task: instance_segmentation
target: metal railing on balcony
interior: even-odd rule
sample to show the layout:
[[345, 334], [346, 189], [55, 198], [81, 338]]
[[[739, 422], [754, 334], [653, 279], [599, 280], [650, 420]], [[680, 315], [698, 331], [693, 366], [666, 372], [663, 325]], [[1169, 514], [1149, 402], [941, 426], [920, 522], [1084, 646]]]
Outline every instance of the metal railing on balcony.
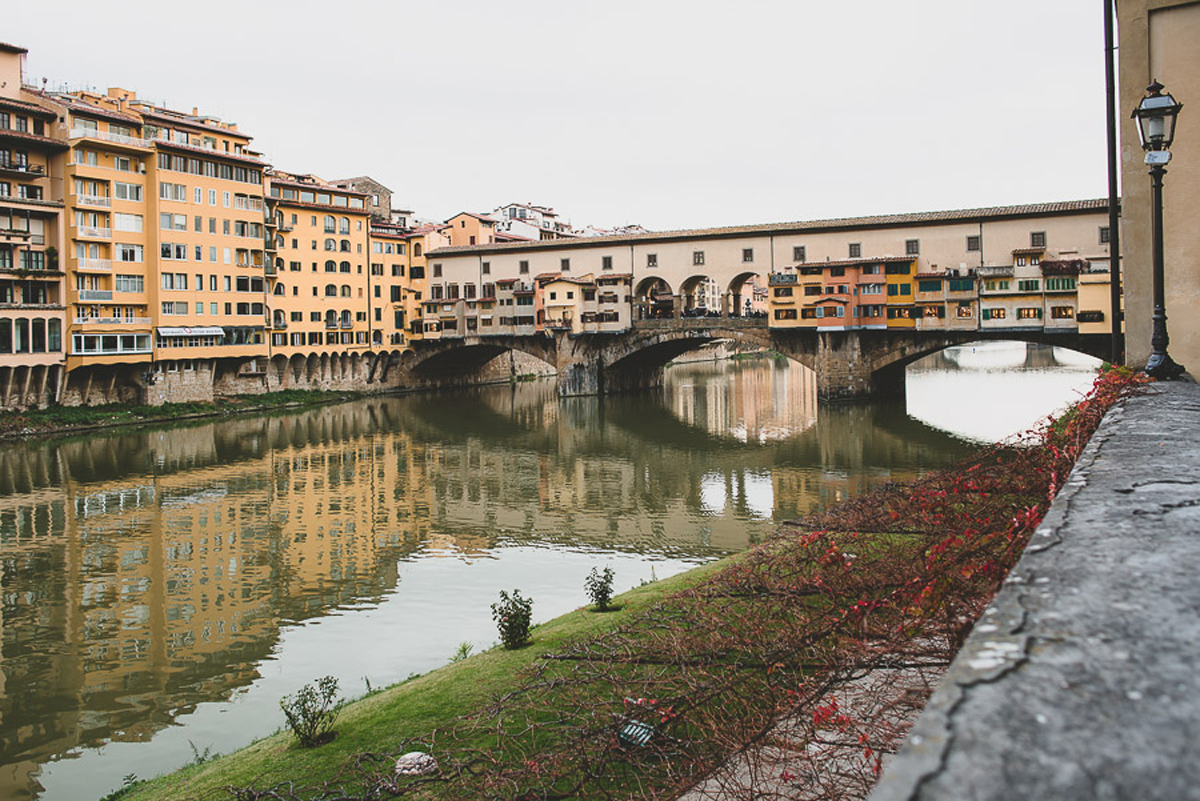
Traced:
[[113, 290], [81, 289], [78, 292], [79, 301], [111, 301], [113, 298]]
[[106, 325], [132, 325], [147, 326], [152, 324], [152, 318], [146, 317], [77, 317], [73, 320], [75, 325], [101, 324]]
[[79, 226], [77, 230], [77, 236], [82, 237], [111, 239], [111, 229], [107, 227], [89, 226]]
[[45, 175], [45, 168], [41, 165], [34, 165], [24, 161], [15, 160], [8, 158], [0, 158], [0, 170], [29, 175]]
[[78, 205], [82, 206], [101, 207], [106, 208], [111, 206], [111, 198], [107, 196], [86, 194], [76, 195], [76, 201]]
[[69, 130], [68, 139], [91, 138], [124, 145], [143, 148], [148, 148], [152, 146], [152, 140], [84, 127], [74, 127]]
[[112, 260], [108, 259], [88, 258], [81, 258], [77, 260], [77, 265], [76, 269], [80, 271], [105, 272], [111, 272], [113, 267]]

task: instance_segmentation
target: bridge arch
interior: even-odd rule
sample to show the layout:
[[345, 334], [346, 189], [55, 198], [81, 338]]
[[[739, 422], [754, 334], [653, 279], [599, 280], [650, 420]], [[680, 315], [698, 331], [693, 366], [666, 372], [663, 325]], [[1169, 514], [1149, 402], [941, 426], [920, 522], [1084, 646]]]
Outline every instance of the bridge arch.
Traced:
[[636, 319], [642, 320], [657, 319], [668, 319], [674, 316], [675, 303], [673, 291], [669, 283], [659, 276], [649, 276], [639, 282], [634, 292]]
[[682, 305], [681, 314], [686, 317], [715, 315], [720, 316], [722, 309], [722, 299], [720, 285], [717, 281], [707, 274], [692, 274], [680, 284], [679, 297]]
[[730, 316], [741, 317], [747, 317], [754, 316], [754, 310], [753, 293], [757, 283], [755, 279], [762, 278], [761, 273], [754, 271], [743, 271], [733, 276], [726, 287], [725, 295], [728, 299], [728, 312]]

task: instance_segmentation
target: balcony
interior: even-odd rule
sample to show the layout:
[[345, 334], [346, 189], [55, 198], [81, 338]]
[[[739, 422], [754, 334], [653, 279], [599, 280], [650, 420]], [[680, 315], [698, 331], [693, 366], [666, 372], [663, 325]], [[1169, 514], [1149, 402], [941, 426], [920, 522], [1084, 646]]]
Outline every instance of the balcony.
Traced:
[[33, 165], [26, 162], [12, 160], [7, 158], [0, 159], [0, 173], [15, 175], [22, 177], [45, 177], [45, 168], [41, 165]]
[[148, 317], [76, 317], [72, 323], [76, 325], [127, 325], [148, 326], [152, 324], [153, 320]]
[[81, 289], [76, 292], [78, 292], [78, 297], [80, 301], [88, 301], [92, 302], [103, 301], [112, 301], [113, 297], [113, 290], [85, 289]]
[[76, 234], [76, 238], [111, 239], [111, 229], [107, 227], [89, 226], [78, 226]]
[[80, 194], [75, 196], [77, 205], [83, 206], [107, 208], [111, 207], [111, 198], [107, 196], [97, 195]]
[[288, 329], [288, 324], [286, 319], [282, 318], [277, 318], [271, 325], [272, 328], [280, 330]]
[[338, 321], [334, 320], [325, 320], [325, 329], [337, 329], [339, 326]]
[[152, 147], [152, 140], [83, 127], [74, 127], [69, 130], [68, 139], [88, 138], [101, 140], [113, 144], [141, 149], [148, 149]]
[[278, 268], [272, 262], [267, 262], [263, 264], [264, 274], [269, 277], [273, 276], [277, 276], [278, 272]]
[[342, 320], [340, 323], [340, 329], [352, 329], [354, 325], [353, 321], [347, 320]]
[[103, 272], [107, 273], [112, 272], [113, 266], [112, 260], [108, 259], [101, 259], [81, 258], [77, 260], [76, 270], [83, 272]]

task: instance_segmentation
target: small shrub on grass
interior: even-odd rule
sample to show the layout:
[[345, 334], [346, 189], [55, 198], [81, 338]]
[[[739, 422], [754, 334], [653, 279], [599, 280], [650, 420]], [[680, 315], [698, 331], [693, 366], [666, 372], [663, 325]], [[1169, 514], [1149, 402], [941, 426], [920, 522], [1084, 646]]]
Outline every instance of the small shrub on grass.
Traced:
[[605, 612], [610, 608], [610, 604], [613, 594], [613, 586], [615, 575], [611, 567], [605, 567], [601, 573], [594, 566], [585, 580], [585, 588], [590, 598], [599, 612]]
[[280, 703], [289, 727], [303, 747], [314, 747], [330, 740], [335, 734], [333, 726], [341, 705], [337, 700], [338, 683], [335, 677], [325, 676], [303, 687], [293, 695], [284, 696]]
[[514, 649], [524, 645], [529, 639], [533, 601], [522, 597], [515, 588], [511, 596], [505, 591], [500, 591], [500, 601], [491, 605], [492, 615], [497, 625], [501, 640], [505, 648]]
[[465, 641], [460, 643], [456, 651], [449, 661], [452, 663], [459, 662], [471, 656], [473, 649], [473, 644], [468, 641]]

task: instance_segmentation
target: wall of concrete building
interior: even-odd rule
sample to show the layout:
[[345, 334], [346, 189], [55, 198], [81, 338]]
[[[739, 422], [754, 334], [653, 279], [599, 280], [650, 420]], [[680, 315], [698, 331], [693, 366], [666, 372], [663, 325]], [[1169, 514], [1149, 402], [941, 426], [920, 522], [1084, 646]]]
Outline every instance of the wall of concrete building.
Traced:
[[1122, 233], [1128, 362], [1144, 366], [1150, 352], [1152, 300], [1152, 217], [1150, 181], [1135, 123], [1130, 117], [1152, 79], [1158, 79], [1184, 107], [1179, 116], [1172, 158], [1164, 184], [1164, 252], [1166, 303], [1171, 356], [1194, 376], [1200, 375], [1200, 317], [1194, 311], [1200, 303], [1200, 45], [1200, 3], [1193, 0], [1123, 0], [1117, 4], [1120, 63], [1119, 121], [1122, 192]]

